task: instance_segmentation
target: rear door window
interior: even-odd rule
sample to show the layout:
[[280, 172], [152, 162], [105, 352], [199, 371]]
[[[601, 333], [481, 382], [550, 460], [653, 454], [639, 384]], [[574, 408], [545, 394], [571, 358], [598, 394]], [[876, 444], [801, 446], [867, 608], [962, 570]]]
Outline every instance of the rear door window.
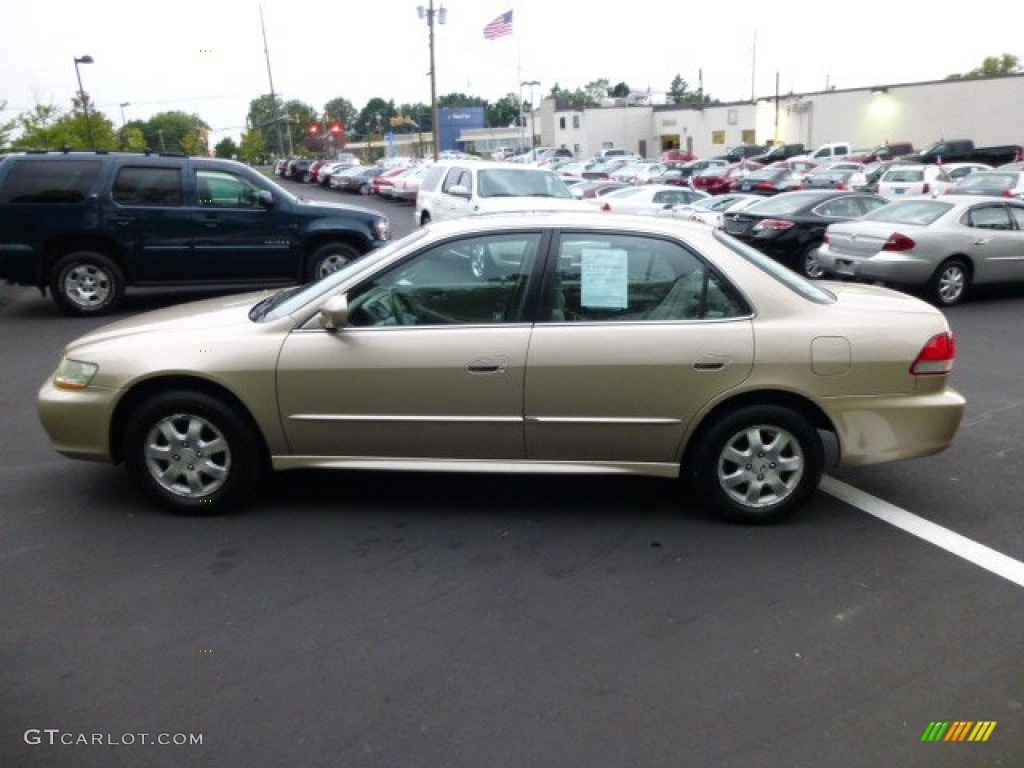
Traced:
[[125, 166], [120, 169], [113, 185], [112, 194], [114, 201], [122, 205], [141, 206], [182, 206], [184, 202], [182, 175], [180, 169], [173, 167], [165, 167]]

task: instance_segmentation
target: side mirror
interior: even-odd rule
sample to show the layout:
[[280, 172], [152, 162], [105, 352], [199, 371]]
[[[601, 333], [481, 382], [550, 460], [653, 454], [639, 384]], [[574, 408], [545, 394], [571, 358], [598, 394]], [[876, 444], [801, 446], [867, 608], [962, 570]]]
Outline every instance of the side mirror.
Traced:
[[349, 307], [346, 293], [333, 296], [327, 300], [320, 310], [321, 326], [328, 331], [336, 331], [349, 324]]
[[467, 199], [471, 197], [470, 189], [462, 185], [454, 185], [447, 191], [451, 195]]
[[260, 190], [258, 194], [258, 201], [261, 206], [268, 208], [272, 208], [275, 204], [275, 200], [272, 193], [267, 190]]

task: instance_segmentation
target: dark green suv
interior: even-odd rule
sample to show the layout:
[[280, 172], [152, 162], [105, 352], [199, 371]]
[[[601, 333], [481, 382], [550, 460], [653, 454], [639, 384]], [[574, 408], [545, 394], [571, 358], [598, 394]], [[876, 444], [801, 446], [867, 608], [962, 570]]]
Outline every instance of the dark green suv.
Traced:
[[357, 206], [306, 202], [240, 162], [205, 158], [134, 153], [29, 152], [0, 159], [0, 280], [49, 290], [60, 307], [72, 314], [94, 315], [110, 311], [121, 301], [127, 286], [273, 287], [316, 280], [384, 243], [390, 235], [386, 216]]

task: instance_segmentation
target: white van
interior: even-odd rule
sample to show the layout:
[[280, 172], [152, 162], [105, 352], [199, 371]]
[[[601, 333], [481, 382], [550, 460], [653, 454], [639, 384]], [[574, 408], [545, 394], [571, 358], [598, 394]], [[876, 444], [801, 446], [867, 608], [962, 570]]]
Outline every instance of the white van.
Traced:
[[589, 206], [573, 197], [565, 183], [557, 174], [545, 168], [515, 163], [476, 161], [444, 162], [433, 165], [424, 176], [416, 196], [415, 217], [417, 225], [424, 225], [430, 222], [485, 213], [534, 210], [590, 210]]

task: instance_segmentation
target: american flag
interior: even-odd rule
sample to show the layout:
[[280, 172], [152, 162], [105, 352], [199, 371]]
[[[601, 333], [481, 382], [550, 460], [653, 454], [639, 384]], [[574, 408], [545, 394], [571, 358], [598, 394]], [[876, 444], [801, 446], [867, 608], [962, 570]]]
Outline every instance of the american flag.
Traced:
[[496, 18], [485, 26], [483, 32], [485, 40], [495, 39], [502, 36], [511, 34], [513, 30], [513, 11], [511, 10]]

